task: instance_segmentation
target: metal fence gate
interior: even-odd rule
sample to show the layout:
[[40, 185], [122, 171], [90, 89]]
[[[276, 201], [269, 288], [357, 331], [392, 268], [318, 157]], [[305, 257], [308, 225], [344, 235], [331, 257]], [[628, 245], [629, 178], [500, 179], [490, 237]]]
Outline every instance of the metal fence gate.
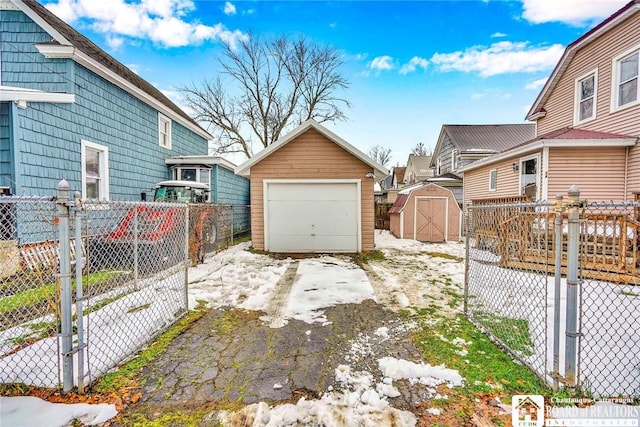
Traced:
[[588, 203], [580, 200], [577, 188], [571, 187], [568, 200], [558, 199], [555, 204], [543, 203], [473, 204], [467, 208], [467, 257], [465, 287], [465, 312], [470, 319], [546, 382], [555, 387], [569, 387], [594, 396], [640, 397], [640, 203]]

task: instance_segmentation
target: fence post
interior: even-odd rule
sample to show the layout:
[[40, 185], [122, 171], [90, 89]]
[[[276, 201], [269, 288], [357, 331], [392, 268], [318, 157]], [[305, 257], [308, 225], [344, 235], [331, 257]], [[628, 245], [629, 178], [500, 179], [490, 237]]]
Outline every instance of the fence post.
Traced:
[[555, 239], [554, 244], [555, 248], [554, 291], [554, 318], [553, 341], [553, 369], [552, 373], [553, 383], [553, 390], [557, 392], [559, 388], [560, 368], [560, 333], [561, 311], [560, 303], [561, 299], [562, 258], [563, 240], [563, 214], [564, 208], [562, 195], [557, 195], [555, 207]]
[[579, 201], [580, 191], [576, 185], [572, 185], [568, 191], [569, 200], [568, 211], [567, 276], [567, 301], [566, 314], [565, 377], [566, 385], [574, 388], [577, 384], [576, 372], [577, 374], [577, 340], [579, 336], [577, 315], [578, 311], [578, 288], [579, 284], [578, 275], [578, 263], [579, 219]]
[[468, 302], [469, 280], [469, 269], [470, 261], [469, 257], [470, 253], [470, 222], [472, 206], [467, 204], [467, 210], [465, 229], [466, 240], [465, 243], [465, 267], [464, 286], [463, 311], [466, 317], [468, 315]]
[[[189, 279], [189, 260], [190, 262], [189, 251], [190, 225], [191, 224], [190, 217], [190, 213], [189, 204], [186, 204], [185, 213], [185, 237], [184, 235], [185, 243], [184, 247], [185, 255], [183, 260], [184, 270], [184, 287], [185, 309], [188, 313], [189, 307], [188, 291]], [[198, 215], [198, 210], [195, 211], [194, 216]], [[194, 220], [194, 228], [196, 222]], [[196, 263], [200, 261], [196, 261]], [[195, 237], [195, 231], [194, 234]]]
[[84, 393], [84, 355], [85, 345], [84, 341], [83, 308], [83, 282], [82, 277], [83, 273], [82, 242], [82, 205], [80, 192], [76, 191], [74, 194], [74, 207], [75, 233], [76, 273], [76, 317], [77, 339], [77, 386], [80, 393]]
[[63, 372], [63, 392], [69, 392], [73, 387], [73, 362], [72, 339], [72, 306], [70, 252], [70, 234], [69, 211], [69, 202], [70, 188], [68, 182], [63, 179], [58, 183], [57, 190], [57, 209], [60, 251], [59, 256], [59, 273], [61, 294], [60, 303], [61, 340], [62, 344]]

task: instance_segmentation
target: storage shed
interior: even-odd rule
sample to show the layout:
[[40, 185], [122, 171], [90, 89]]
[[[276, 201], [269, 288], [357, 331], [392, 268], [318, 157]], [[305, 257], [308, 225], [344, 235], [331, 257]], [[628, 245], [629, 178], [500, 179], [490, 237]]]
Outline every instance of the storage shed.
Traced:
[[385, 168], [344, 140], [313, 120], [308, 120], [288, 134], [236, 168], [236, 174], [250, 178], [252, 243], [255, 249], [273, 252], [350, 253], [374, 250], [374, 182], [389, 173]]
[[405, 188], [400, 191], [390, 211], [390, 230], [393, 235], [399, 238], [410, 239], [426, 242], [460, 241], [462, 213], [452, 191], [446, 188], [430, 183], [420, 183]]

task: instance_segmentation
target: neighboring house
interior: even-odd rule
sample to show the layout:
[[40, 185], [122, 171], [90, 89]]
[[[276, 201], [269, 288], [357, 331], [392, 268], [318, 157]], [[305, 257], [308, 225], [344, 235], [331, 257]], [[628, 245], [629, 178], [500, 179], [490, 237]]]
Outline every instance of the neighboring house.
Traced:
[[474, 162], [506, 150], [512, 147], [535, 137], [535, 124], [488, 124], [484, 125], [443, 125], [429, 166], [434, 169], [434, 177], [427, 180], [448, 188], [453, 191], [459, 204], [463, 203], [463, 176], [461, 169]]
[[210, 202], [223, 204], [246, 205], [250, 205], [249, 192], [249, 180], [234, 173], [236, 165], [223, 158], [216, 156], [173, 156], [166, 159], [165, 162], [171, 168], [171, 179], [176, 180], [194, 181], [208, 184], [210, 188]]
[[252, 241], [254, 249], [275, 252], [351, 252], [370, 251], [374, 249], [374, 176], [386, 176], [389, 172], [381, 165], [336, 135], [313, 120], [308, 120], [246, 162], [236, 168], [236, 174], [249, 177], [251, 185], [251, 219]]
[[527, 120], [536, 121], [537, 135], [533, 139], [496, 155], [474, 163], [464, 168], [464, 202], [476, 199], [495, 198], [528, 195], [533, 199], [553, 200], [557, 194], [566, 194], [570, 185], [578, 185], [582, 199], [623, 201], [632, 199], [640, 190], [640, 148], [637, 142], [640, 131], [640, 60], [640, 0], [634, 0], [568, 46], [527, 115]]
[[396, 189], [402, 188], [405, 185], [404, 178], [406, 171], [406, 167], [394, 167], [393, 170], [392, 175], [392, 179], [391, 188]]
[[68, 180], [72, 192], [80, 190], [83, 198], [101, 199], [140, 200], [141, 193], [152, 189], [155, 183], [170, 177], [165, 158], [177, 155], [205, 155], [212, 136], [158, 90], [36, 2], [32, 0], [0, 0], [1, 25], [0, 54], [0, 185], [4, 192], [22, 195], [53, 195], [60, 180]]
[[417, 156], [413, 154], [410, 154], [407, 163], [403, 180], [405, 185], [411, 185], [415, 183], [425, 181], [425, 180], [434, 176], [434, 172], [430, 165], [432, 156]]

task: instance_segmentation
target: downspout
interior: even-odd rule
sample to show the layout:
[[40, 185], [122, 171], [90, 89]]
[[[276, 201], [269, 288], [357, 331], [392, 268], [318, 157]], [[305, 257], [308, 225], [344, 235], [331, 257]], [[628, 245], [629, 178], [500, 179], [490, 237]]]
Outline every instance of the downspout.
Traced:
[[20, 159], [20, 140], [21, 142], [20, 133], [18, 107], [15, 102], [10, 102], [9, 114], [10, 132], [9, 136], [10, 142], [9, 140], [10, 155], [12, 159], [11, 168], [11, 177], [12, 194], [18, 195], [18, 190], [22, 187]]
[[628, 145], [625, 149], [625, 162], [624, 183], [624, 189], [623, 198], [625, 201], [630, 199], [627, 194], [628, 188], [628, 171], [629, 151], [629, 147]]

